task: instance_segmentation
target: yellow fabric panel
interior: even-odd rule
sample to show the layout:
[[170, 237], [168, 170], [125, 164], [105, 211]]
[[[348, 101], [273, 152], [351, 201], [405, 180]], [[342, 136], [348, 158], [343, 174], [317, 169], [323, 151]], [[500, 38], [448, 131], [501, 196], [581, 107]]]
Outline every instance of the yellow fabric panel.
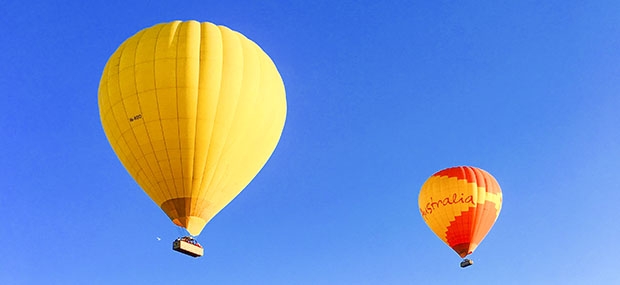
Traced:
[[285, 87], [273, 62], [257, 45], [239, 33], [210, 23], [186, 22], [175, 21], [156, 25], [143, 30], [124, 42], [110, 58], [103, 72], [99, 90], [100, 114], [105, 133], [122, 163], [142, 188], [168, 215], [174, 223], [187, 228], [192, 235], [198, 235], [205, 224], [238, 194], [253, 178], [267, 161], [276, 146], [283, 128], [286, 115]]
[[[201, 23], [200, 36], [200, 71], [198, 75], [198, 87], [200, 95], [198, 102], [197, 101], [196, 126], [195, 155], [193, 168], [194, 178], [192, 181], [192, 189], [202, 189], [206, 187], [205, 178], [205, 173], [207, 169], [207, 160], [211, 143], [211, 134], [213, 133], [215, 117], [218, 109], [218, 101], [220, 93], [220, 88], [222, 80], [223, 53], [222, 36], [218, 29], [215, 25], [208, 23]], [[203, 196], [208, 191], [192, 192], [193, 197]], [[203, 209], [207, 207], [206, 205], [198, 205], [194, 204], [193, 207]], [[194, 200], [196, 204], [199, 201]]]

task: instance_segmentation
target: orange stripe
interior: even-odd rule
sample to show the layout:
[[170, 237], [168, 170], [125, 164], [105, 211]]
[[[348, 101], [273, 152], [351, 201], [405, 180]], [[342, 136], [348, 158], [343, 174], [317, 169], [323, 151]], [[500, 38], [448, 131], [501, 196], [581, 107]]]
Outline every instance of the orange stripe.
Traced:
[[[495, 203], [488, 201], [483, 204], [476, 207], [470, 207], [467, 211], [463, 212], [452, 221], [446, 230], [445, 237], [448, 245], [462, 257], [464, 257], [474, 251], [476, 249], [471, 246], [482, 243], [481, 242], [488, 233], [497, 218], [498, 214]], [[484, 214], [479, 218], [481, 218], [476, 224], [475, 217], [476, 210], [482, 210]], [[472, 228], [476, 228], [475, 233], [471, 231]]]
[[482, 243], [481, 242], [489, 232], [496, 220], [499, 214], [496, 207], [496, 204], [492, 202], [487, 200], [484, 204], [477, 206], [479, 211], [482, 210], [482, 216], [476, 225], [476, 230], [471, 238], [471, 242], [478, 244]]
[[457, 167], [447, 168], [436, 173], [432, 176], [441, 176], [454, 177], [460, 180], [466, 180], [466, 181], [471, 183], [475, 183], [476, 181], [475, 177], [473, 175], [472, 176], [470, 171], [466, 171], [472, 169], [469, 167], [463, 166], [459, 166]]
[[473, 226], [475, 216], [476, 208], [471, 206], [467, 211], [463, 212], [459, 216], [455, 216], [454, 219], [447, 228], [445, 235], [448, 245], [454, 250], [462, 257], [464, 257], [470, 253], [469, 249], [471, 241], [472, 243], [471, 229]]
[[491, 193], [500, 193], [501, 191], [494, 177], [487, 172], [479, 168], [467, 166], [456, 166], [458, 167], [453, 167], [442, 170], [434, 174], [433, 176], [440, 176], [453, 177], [459, 180], [465, 180], [469, 183], [476, 183], [480, 187], [485, 188], [486, 192]]

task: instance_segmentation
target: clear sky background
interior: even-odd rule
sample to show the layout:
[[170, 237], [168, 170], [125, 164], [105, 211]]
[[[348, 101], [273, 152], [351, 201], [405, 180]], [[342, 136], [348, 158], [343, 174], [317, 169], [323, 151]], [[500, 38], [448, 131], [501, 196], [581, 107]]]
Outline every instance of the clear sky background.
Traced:
[[[0, 284], [582, 284], [620, 284], [618, 261], [620, 234], [620, 131], [620, 1], [339, 1], [327, 0], [301, 1], [7, 1], [0, 8], [0, 212]], [[192, 19], [226, 25], [256, 42], [270, 55], [281, 73], [287, 90], [288, 114], [283, 136], [274, 154], [252, 183], [207, 226], [198, 239], [205, 247], [205, 257], [194, 259], [171, 251], [171, 242], [181, 233], [128, 175], [110, 147], [100, 124], [97, 102], [98, 82], [107, 59], [124, 40], [140, 30], [161, 22]], [[456, 165], [473, 165], [493, 173], [503, 189], [504, 205], [496, 225], [473, 255], [476, 265], [463, 270], [458, 266], [460, 258], [431, 232], [420, 216], [416, 198], [421, 185], [433, 172]]]

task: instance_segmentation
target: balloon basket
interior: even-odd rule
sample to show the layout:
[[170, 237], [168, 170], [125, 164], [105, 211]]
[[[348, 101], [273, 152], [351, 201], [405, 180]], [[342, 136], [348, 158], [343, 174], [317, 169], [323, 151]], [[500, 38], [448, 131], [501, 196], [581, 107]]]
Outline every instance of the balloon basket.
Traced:
[[473, 260], [468, 259], [464, 259], [460, 264], [460, 267], [463, 268], [473, 265]]
[[189, 237], [184, 237], [178, 238], [173, 242], [173, 250], [194, 257], [198, 257], [203, 256], [204, 250], [201, 245], [196, 242], [193, 238]]

